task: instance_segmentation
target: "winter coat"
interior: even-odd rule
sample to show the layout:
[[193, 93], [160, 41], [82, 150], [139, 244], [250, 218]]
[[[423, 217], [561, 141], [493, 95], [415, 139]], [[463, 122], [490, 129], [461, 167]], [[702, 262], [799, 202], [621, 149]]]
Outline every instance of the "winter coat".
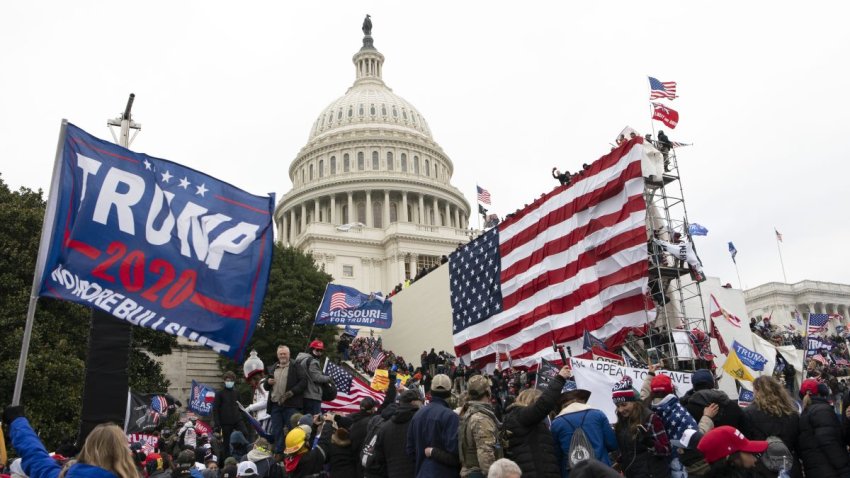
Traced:
[[[415, 462], [416, 478], [446, 478], [459, 477], [460, 465], [458, 454], [458, 435], [459, 417], [448, 405], [445, 399], [433, 395], [431, 402], [415, 414], [408, 429], [405, 451], [408, 457]], [[424, 450], [428, 447], [433, 447], [434, 451], [431, 457], [425, 457]]]
[[715, 402], [720, 408], [713, 420], [715, 427], [726, 425], [731, 426], [740, 430], [743, 422], [743, 413], [737, 401], [732, 401], [725, 392], [714, 389], [703, 389], [695, 391], [691, 389], [680, 399], [681, 403], [696, 421], [699, 422], [703, 415], [705, 407]]
[[812, 397], [810, 405], [805, 409], [800, 417], [797, 444], [797, 449], [807, 477], [824, 478], [843, 478], [850, 477], [850, 461], [842, 435], [842, 427], [832, 407], [825, 398]]
[[561, 477], [555, 452], [555, 443], [547, 423], [548, 414], [554, 410], [565, 381], [560, 375], [556, 375], [550, 382], [546, 390], [534, 403], [524, 407], [513, 405], [507, 410], [504, 421], [504, 425], [508, 435], [508, 448], [505, 455], [518, 464], [523, 471], [523, 476], [527, 478], [546, 477]]
[[322, 394], [321, 385], [330, 382], [330, 376], [323, 374], [318, 359], [310, 353], [302, 352], [297, 355], [295, 362], [305, 372], [307, 379], [307, 387], [302, 398], [317, 400], [321, 400]]
[[354, 449], [348, 431], [344, 429], [337, 429], [331, 437], [331, 444], [328, 459], [330, 466], [331, 476], [334, 478], [355, 478], [358, 476], [356, 464], [359, 458], [358, 451]]
[[[282, 406], [288, 408], [295, 408], [300, 410], [303, 406], [303, 402], [304, 394], [308, 386], [307, 374], [303, 368], [295, 365], [295, 361], [290, 361], [288, 367], [286, 387], [286, 391], [291, 391], [294, 395], [284, 402]], [[267, 383], [267, 380], [263, 380], [262, 386], [268, 393], [267, 399], [266, 412], [270, 414], [271, 410], [272, 402], [271, 398], [273, 386]], [[274, 377], [274, 372], [280, 363], [277, 363], [268, 367], [266, 372], [268, 377]]]
[[622, 427], [615, 431], [620, 454], [618, 462], [626, 478], [670, 478], [671, 474], [669, 464], [670, 456], [670, 446], [665, 432], [661, 435], [664, 442], [660, 444], [652, 435], [652, 430], [664, 428], [663, 423], [658, 415], [652, 413], [644, 424], [644, 428], [649, 432], [638, 431], [637, 436], [627, 427]]
[[217, 429], [224, 425], [237, 425], [241, 420], [241, 412], [237, 404], [238, 398], [235, 389], [230, 389], [224, 388], [216, 391], [213, 408], [213, 428]]
[[[362, 410], [350, 415], [352, 423], [349, 429], [350, 433], [350, 439], [352, 447], [358, 457], [363, 448], [365, 439], [367, 434], [367, 429], [370, 419], [375, 417], [374, 413], [370, 413]], [[357, 476], [363, 477], [362, 466], [357, 459]]]
[[[13, 445], [18, 455], [22, 458], [21, 465], [24, 472], [29, 478], [57, 478], [62, 468], [60, 464], [49, 455], [44, 446], [29, 424], [26, 418], [20, 417], [11, 422], [9, 431]], [[78, 462], [70, 467], [64, 477], [69, 478], [118, 478], [115, 474], [105, 469], [95, 466]]]
[[596, 459], [609, 466], [611, 462], [607, 452], [617, 450], [617, 442], [616, 437], [606, 416], [602, 411], [592, 408], [587, 405], [576, 402], [571, 404], [562, 410], [558, 416], [552, 421], [551, 431], [555, 445], [555, 451], [562, 477], [568, 478], [570, 473], [567, 467], [568, 463], [568, 454], [571, 440], [574, 432], [580, 426], [593, 448]]
[[405, 453], [408, 430], [412, 419], [418, 409], [410, 404], [399, 404], [391, 418], [384, 424], [378, 432], [376, 444], [375, 457], [376, 462], [382, 470], [381, 476], [392, 478], [413, 478], [415, 474], [415, 463]]
[[770, 436], [779, 437], [795, 457], [792, 461], [791, 478], [802, 478], [802, 468], [797, 450], [797, 438], [799, 433], [800, 417], [796, 412], [779, 418], [760, 409], [754, 402], [744, 409], [744, 418], [743, 425], [740, 430], [749, 440], [765, 440]]

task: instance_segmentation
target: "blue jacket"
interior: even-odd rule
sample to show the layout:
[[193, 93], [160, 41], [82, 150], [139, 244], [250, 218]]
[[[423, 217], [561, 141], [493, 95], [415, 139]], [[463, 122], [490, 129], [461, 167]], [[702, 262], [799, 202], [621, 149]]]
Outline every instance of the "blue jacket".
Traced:
[[601, 411], [579, 403], [573, 403], [562, 411], [552, 422], [551, 429], [555, 443], [555, 449], [561, 472], [561, 476], [565, 478], [569, 477], [568, 462], [567, 457], [574, 430], [580, 426], [593, 447], [596, 459], [610, 466], [611, 462], [607, 453], [616, 450], [618, 446], [616, 437], [606, 415]]
[[[31, 427], [26, 418], [16, 418], [11, 424], [10, 431], [13, 446], [22, 459], [22, 468], [29, 478], [57, 478], [62, 468], [54, 459], [50, 457], [44, 446]], [[66, 478], [118, 478], [115, 474], [103, 468], [81, 463], [76, 463], [69, 468], [66, 474]]]
[[[437, 397], [432, 397], [432, 401], [413, 416], [408, 430], [407, 437], [406, 454], [415, 462], [416, 478], [445, 478], [458, 477], [460, 470], [458, 451], [458, 437], [459, 417], [448, 405], [444, 399]], [[435, 449], [430, 458], [425, 456], [424, 451], [428, 446]]]

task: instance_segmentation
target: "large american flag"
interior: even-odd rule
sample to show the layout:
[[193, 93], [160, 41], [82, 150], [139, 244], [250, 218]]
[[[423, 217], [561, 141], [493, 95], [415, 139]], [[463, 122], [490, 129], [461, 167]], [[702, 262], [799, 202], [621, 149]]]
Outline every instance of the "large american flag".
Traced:
[[644, 157], [643, 138], [637, 137], [596, 161], [569, 186], [560, 186], [521, 211], [452, 254], [449, 263], [451, 301], [453, 312], [453, 339], [457, 355], [467, 363], [475, 362], [480, 366], [496, 365], [497, 351], [509, 350], [515, 366], [534, 366], [541, 358], [560, 359], [552, 347], [552, 341], [581, 350], [583, 331], [587, 330], [611, 345], [623, 339], [632, 328], [642, 327], [647, 323], [646, 302], [643, 292], [647, 285], [646, 211], [641, 163]]
[[479, 186], [475, 186], [477, 187], [477, 200], [483, 203], [490, 205], [491, 203], [491, 197], [489, 191]]
[[648, 77], [651, 89], [650, 100], [662, 98], [674, 99], [677, 98], [676, 93], [676, 82], [662, 82], [652, 77]]
[[344, 368], [329, 361], [326, 364], [325, 373], [332, 378], [337, 389], [337, 396], [334, 400], [322, 403], [322, 409], [326, 411], [344, 412], [353, 413], [360, 410], [360, 402], [368, 396], [374, 398], [378, 403], [382, 403], [385, 397], [385, 394], [372, 389], [369, 384], [358, 377], [355, 377]]
[[829, 314], [809, 314], [809, 317], [807, 325], [807, 334], [815, 334], [819, 332], [825, 328], [829, 319]]
[[386, 357], [386, 355], [381, 349], [376, 349], [372, 352], [370, 361], [367, 366], [367, 370], [373, 372], [377, 369]]

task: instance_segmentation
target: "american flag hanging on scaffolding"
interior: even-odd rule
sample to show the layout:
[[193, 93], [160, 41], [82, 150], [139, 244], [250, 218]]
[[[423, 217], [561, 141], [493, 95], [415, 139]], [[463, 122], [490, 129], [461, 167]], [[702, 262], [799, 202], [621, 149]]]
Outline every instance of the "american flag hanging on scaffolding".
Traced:
[[535, 366], [540, 358], [559, 359], [552, 349], [552, 340], [580, 350], [584, 331], [588, 330], [611, 346], [621, 342], [629, 332], [647, 324], [647, 308], [654, 308], [643, 296], [648, 284], [646, 216], [641, 160], [645, 158], [642, 138], [638, 136], [595, 162], [568, 187], [559, 187], [452, 254], [449, 263], [451, 301], [453, 312], [453, 338], [457, 355], [466, 362], [488, 367], [495, 366], [498, 351], [509, 350], [515, 367]]

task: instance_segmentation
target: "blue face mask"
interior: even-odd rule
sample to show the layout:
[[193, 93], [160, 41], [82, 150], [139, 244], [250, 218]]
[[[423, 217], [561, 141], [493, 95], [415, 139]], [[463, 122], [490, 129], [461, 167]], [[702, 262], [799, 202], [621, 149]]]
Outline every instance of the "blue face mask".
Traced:
[[231, 381], [226, 381], [225, 383], [225, 387], [229, 389], [232, 389], [234, 386], [235, 382]]

